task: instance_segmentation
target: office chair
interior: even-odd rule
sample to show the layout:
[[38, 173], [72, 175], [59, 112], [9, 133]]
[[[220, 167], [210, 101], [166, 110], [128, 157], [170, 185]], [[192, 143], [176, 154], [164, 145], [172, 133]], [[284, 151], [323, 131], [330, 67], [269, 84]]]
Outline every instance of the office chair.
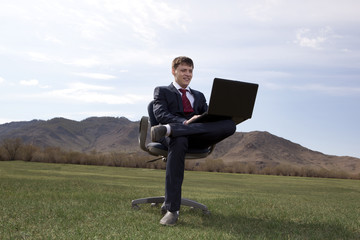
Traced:
[[[141, 118], [139, 129], [139, 135], [138, 137], [140, 148], [151, 155], [159, 157], [157, 159], [151, 160], [153, 161], [161, 159], [165, 162], [168, 154], [167, 147], [157, 142], [151, 142], [147, 144], [146, 143], [148, 132], [149, 122], [151, 126], [155, 126], [159, 124], [156, 119], [153, 112], [153, 101], [151, 101], [148, 106], [148, 111], [149, 117], [145, 116]], [[201, 149], [197, 149], [189, 148], [186, 154], [185, 159], [195, 159], [204, 158], [211, 154], [215, 146], [216, 145], [212, 145], [207, 148]], [[154, 206], [160, 203], [164, 203], [165, 197], [163, 196], [158, 196], [156, 197], [150, 197], [132, 200], [132, 208], [137, 209], [139, 208], [138, 204], [149, 203]], [[210, 214], [210, 212], [206, 206], [193, 200], [182, 198], [181, 201], [181, 205], [188, 206], [193, 208], [202, 210], [204, 214]], [[166, 212], [165, 206], [163, 204], [161, 211]]]

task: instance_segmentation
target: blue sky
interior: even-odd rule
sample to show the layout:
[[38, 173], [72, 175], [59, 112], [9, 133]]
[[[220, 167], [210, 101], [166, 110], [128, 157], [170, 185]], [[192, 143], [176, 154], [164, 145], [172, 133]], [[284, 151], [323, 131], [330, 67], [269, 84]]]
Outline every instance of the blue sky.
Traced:
[[117, 0], [51, 0], [0, 0], [0, 123], [38, 119], [46, 120], [56, 117], [63, 117], [75, 120], [81, 120], [93, 116], [123, 116], [135, 121], [146, 115], [146, 105], [151, 100], [154, 86], [167, 85], [173, 80], [171, 73], [171, 62], [174, 57], [184, 55], [191, 57], [195, 63], [194, 76], [190, 87], [203, 91], [208, 100], [213, 78], [218, 77], [258, 83], [260, 87], [252, 119], [238, 125], [238, 131], [266, 131], [325, 154], [360, 157], [360, 107], [360, 13], [360, 2], [356, 0], [313, 0], [309, 1], [273, 0], [244, 1], [238, 0], [221, 1], [201, 0], [197, 1]]

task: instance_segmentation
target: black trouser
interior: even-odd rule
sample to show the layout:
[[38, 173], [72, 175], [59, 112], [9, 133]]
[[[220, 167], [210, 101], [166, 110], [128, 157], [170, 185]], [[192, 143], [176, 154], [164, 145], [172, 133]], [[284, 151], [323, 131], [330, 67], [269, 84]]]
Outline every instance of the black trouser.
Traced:
[[236, 124], [231, 120], [224, 120], [220, 121], [207, 123], [195, 123], [187, 125], [170, 123], [171, 131], [171, 135], [162, 143], [168, 146], [168, 153], [166, 169], [165, 194], [165, 203], [166, 209], [172, 212], [180, 210], [181, 200], [181, 188], [184, 176], [185, 160], [185, 155], [188, 148], [205, 148], [217, 143], [230, 136], [236, 131]]

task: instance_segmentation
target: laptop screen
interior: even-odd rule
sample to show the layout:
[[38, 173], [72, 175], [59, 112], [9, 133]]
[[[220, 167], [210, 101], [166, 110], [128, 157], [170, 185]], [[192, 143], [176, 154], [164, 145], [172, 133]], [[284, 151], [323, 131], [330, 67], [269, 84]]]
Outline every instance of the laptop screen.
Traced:
[[252, 114], [254, 106], [258, 88], [258, 84], [243, 82], [239, 81], [229, 80], [219, 78], [215, 78], [213, 84], [209, 104], [208, 115], [226, 116], [231, 117], [234, 121], [238, 123], [252, 117]]

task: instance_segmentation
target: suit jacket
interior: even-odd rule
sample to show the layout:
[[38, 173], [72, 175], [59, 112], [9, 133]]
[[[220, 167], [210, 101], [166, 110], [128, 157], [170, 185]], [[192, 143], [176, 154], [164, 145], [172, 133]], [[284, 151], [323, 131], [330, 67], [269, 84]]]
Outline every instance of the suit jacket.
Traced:
[[183, 111], [183, 107], [181, 95], [174, 85], [170, 84], [169, 86], [156, 87], [154, 91], [154, 102], [153, 109], [155, 117], [158, 122], [162, 124], [175, 123], [182, 123], [186, 120], [191, 118], [194, 115], [198, 115], [206, 112], [208, 107], [204, 94], [198, 91], [191, 89], [190, 90], [194, 97], [194, 101], [193, 108], [194, 112], [189, 115], [185, 115]]

